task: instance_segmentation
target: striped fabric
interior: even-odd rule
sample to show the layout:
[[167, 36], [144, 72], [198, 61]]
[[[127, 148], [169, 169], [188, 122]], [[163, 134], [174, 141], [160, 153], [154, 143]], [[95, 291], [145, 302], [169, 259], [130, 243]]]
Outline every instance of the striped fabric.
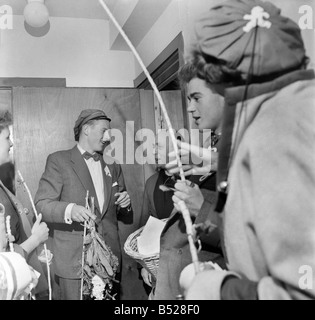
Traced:
[[20, 255], [14, 252], [0, 252], [0, 300], [22, 300], [27, 299], [31, 291], [36, 285], [38, 281], [39, 272], [37, 272], [27, 264], [25, 259]]

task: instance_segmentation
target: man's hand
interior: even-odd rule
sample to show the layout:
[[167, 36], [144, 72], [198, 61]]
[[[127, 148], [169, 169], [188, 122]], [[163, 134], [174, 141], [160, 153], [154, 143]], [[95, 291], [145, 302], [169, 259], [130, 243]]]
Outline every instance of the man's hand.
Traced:
[[[185, 176], [192, 175], [203, 175], [207, 174], [211, 171], [217, 171], [218, 154], [215, 152], [208, 149], [203, 148], [183, 142], [178, 141], [177, 143], [178, 145], [184, 172]], [[180, 173], [176, 159], [166, 164], [166, 169], [172, 174]], [[175, 151], [169, 153], [170, 158], [175, 156]]]
[[125, 208], [129, 206], [131, 202], [129, 194], [128, 195], [127, 191], [122, 191], [124, 192], [119, 192], [114, 194], [115, 198], [116, 196], [118, 197], [115, 203], [117, 205], [121, 207], [121, 208]]
[[181, 208], [177, 205], [179, 201], [183, 200], [185, 203], [191, 215], [195, 217], [197, 216], [202, 206], [204, 199], [204, 198], [200, 189], [198, 186], [186, 180], [187, 181], [179, 181], [175, 184], [175, 188], [176, 190], [172, 198], [175, 207], [179, 212]]
[[75, 204], [72, 209], [71, 212], [71, 218], [72, 220], [80, 223], [81, 222], [87, 221], [90, 219], [94, 220], [96, 219], [96, 215], [91, 213], [91, 211], [82, 206], [78, 205]]
[[143, 279], [143, 280], [148, 286], [152, 287], [152, 275], [144, 268], [142, 268], [141, 271], [141, 275]]

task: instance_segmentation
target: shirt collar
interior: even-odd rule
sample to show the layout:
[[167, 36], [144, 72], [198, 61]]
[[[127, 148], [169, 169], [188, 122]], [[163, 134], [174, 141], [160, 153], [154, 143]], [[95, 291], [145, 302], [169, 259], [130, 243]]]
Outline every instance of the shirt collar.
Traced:
[[[81, 154], [82, 156], [86, 151], [86, 149], [85, 151], [79, 143], [77, 143], [77, 147]], [[93, 155], [95, 153], [94, 151]]]

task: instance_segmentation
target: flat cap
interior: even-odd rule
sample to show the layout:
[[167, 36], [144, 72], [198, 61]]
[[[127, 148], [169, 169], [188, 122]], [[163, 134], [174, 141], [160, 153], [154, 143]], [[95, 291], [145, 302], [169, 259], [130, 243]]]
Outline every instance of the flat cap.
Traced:
[[80, 132], [83, 125], [87, 123], [88, 121], [93, 120], [108, 120], [110, 123], [111, 119], [108, 117], [107, 117], [103, 110], [95, 109], [86, 109], [82, 111], [79, 116], [75, 123], [74, 130], [75, 141], [78, 141], [79, 139]]
[[273, 3], [257, 0], [229, 0], [212, 8], [196, 22], [196, 41], [195, 45], [199, 51], [206, 56], [214, 57], [225, 62], [228, 67], [239, 71], [243, 74], [248, 74], [250, 66], [254, 40], [254, 31], [257, 25], [256, 44], [253, 56], [254, 58], [254, 65], [251, 73], [255, 76], [263, 76], [275, 73], [281, 73], [301, 66], [305, 59], [305, 50], [300, 30], [297, 24], [288, 18], [281, 15], [281, 10], [272, 4]]

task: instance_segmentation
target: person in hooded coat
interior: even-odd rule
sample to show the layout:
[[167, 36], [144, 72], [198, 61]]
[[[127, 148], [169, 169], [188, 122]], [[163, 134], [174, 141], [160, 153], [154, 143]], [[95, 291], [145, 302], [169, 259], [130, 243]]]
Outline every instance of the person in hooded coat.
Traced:
[[307, 69], [308, 60], [298, 24], [281, 15], [280, 9], [270, 3], [257, 0], [229, 0], [205, 13], [196, 23], [196, 39], [191, 48], [190, 61], [207, 73], [213, 84], [225, 99], [217, 178], [217, 200], [211, 223], [220, 226], [221, 239], [229, 271], [205, 270], [192, 277], [189, 268], [183, 270], [180, 280], [184, 290], [186, 299], [220, 299], [224, 300], [255, 299], [315, 299], [315, 203], [314, 199], [315, 183], [315, 90], [314, 71]]

